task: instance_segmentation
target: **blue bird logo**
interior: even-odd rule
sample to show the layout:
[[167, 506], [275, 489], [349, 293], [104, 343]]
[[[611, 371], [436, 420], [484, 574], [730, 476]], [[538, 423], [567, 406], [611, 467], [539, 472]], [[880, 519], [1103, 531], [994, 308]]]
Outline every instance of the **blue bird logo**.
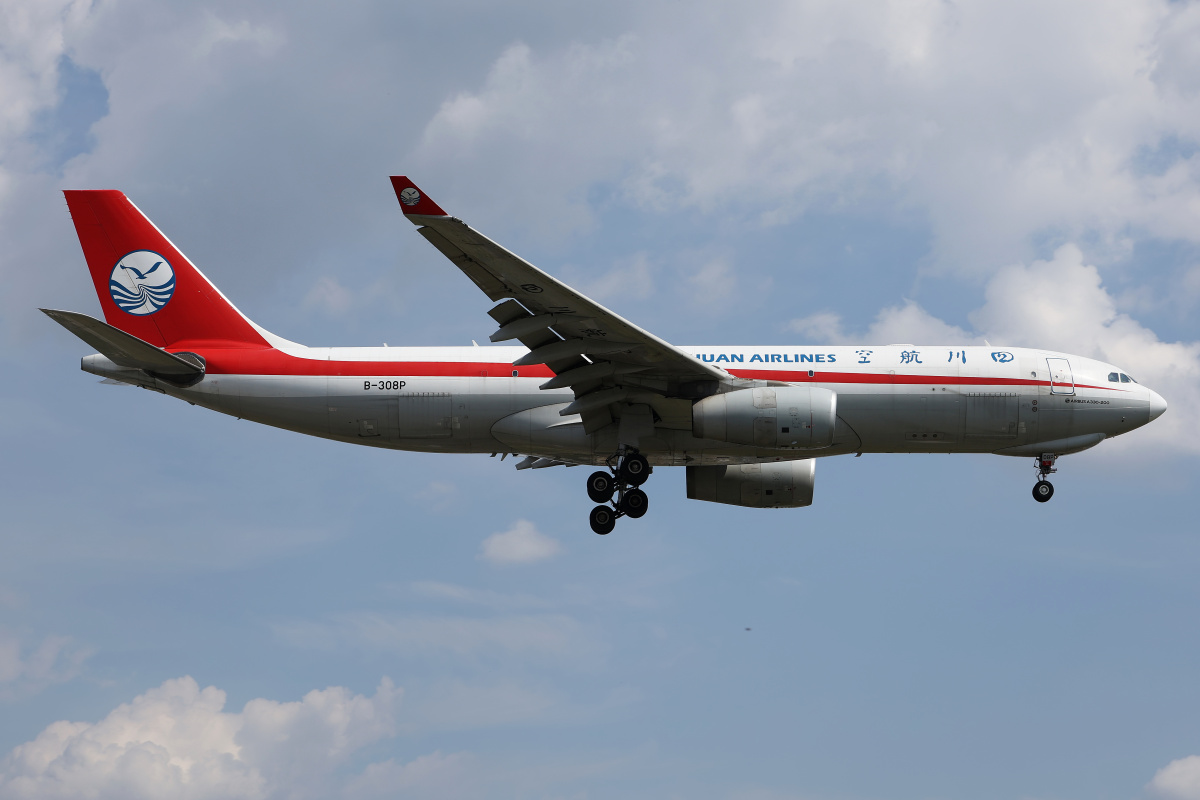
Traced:
[[134, 273], [138, 280], [145, 280], [146, 276], [157, 270], [164, 262], [158, 261], [148, 270], [144, 273], [138, 270], [137, 268], [122, 264], [121, 267]]
[[173, 295], [175, 288], [175, 274], [168, 261], [160, 254], [147, 250], [139, 250], [128, 254], [118, 260], [110, 277], [110, 293], [114, 302], [121, 310], [134, 315], [146, 315], [155, 313], [165, 306]]

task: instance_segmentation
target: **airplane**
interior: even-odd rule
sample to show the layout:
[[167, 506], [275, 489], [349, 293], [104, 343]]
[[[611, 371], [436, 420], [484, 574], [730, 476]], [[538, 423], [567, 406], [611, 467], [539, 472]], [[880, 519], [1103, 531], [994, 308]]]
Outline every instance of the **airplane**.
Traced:
[[307, 347], [276, 336], [248, 319], [121, 191], [67, 190], [64, 194], [106, 321], [71, 311], [41, 310], [99, 352], [82, 358], [81, 369], [111, 381], [131, 384], [238, 418], [352, 444], [431, 453], [483, 453], [522, 456], [517, 469], [586, 465], [601, 467], [587, 478], [592, 531], [608, 535], [620, 517], [640, 518], [649, 508], [644, 485], [655, 467], [684, 466], [687, 498], [753, 508], [796, 508], [813, 503], [817, 458], [862, 453], [983, 453], [1034, 458], [1037, 477], [1032, 496], [1043, 504], [1052, 497], [1056, 460], [1147, 424], [1167, 410], [1166, 400], [1118, 366], [1075, 355], [1038, 349], [968, 345], [674, 346], [610, 311], [451, 216], [405, 176], [390, 178], [404, 217], [495, 304], [488, 313], [498, 327], [489, 340], [520, 344], [494, 347]]

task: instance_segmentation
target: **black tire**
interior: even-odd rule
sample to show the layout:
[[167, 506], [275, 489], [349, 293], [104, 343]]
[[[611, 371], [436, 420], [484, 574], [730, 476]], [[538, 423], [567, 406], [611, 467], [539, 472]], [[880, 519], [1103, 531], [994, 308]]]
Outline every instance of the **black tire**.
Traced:
[[1054, 491], [1053, 485], [1049, 482], [1045, 480], [1039, 480], [1033, 488], [1033, 496], [1036, 501], [1043, 503], [1049, 501], [1053, 495]]
[[634, 488], [624, 492], [619, 505], [620, 511], [631, 518], [639, 518], [643, 516], [648, 509], [648, 497], [644, 491]]
[[622, 481], [632, 486], [640, 486], [647, 480], [651, 472], [651, 468], [646, 458], [640, 454], [635, 454], [624, 457], [619, 471], [619, 475]]
[[606, 535], [612, 532], [615, 527], [616, 521], [616, 514], [610, 506], [604, 505], [599, 505], [594, 508], [590, 514], [589, 520], [592, 530], [599, 535]]
[[587, 489], [588, 495], [593, 502], [600, 503], [607, 503], [611, 500], [615, 490], [615, 483], [611, 474], [603, 471], [596, 471], [589, 476], [587, 483]]

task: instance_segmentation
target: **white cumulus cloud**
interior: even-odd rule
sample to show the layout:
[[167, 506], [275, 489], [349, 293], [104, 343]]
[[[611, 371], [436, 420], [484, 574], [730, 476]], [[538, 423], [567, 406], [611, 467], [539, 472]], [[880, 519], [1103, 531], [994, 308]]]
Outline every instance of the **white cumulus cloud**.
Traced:
[[477, 87], [448, 98], [429, 122], [418, 157], [454, 163], [497, 202], [538, 209], [527, 216], [554, 229], [589, 226], [586, 186], [617, 185], [626, 199], [654, 212], [698, 209], [775, 225], [817, 208], [850, 208], [874, 201], [920, 210], [935, 234], [932, 267], [943, 272], [973, 272], [1028, 256], [1031, 239], [1048, 231], [1080, 241], [1087, 232], [1107, 246], [1134, 230], [1154, 236], [1200, 242], [1194, 218], [1200, 205], [1200, 156], [1180, 144], [1200, 138], [1200, 85], [1194, 76], [1193, 32], [1200, 26], [1200, 10], [1186, 3], [1076, 0], [1050, 5], [1035, 2], [800, 4], [780, 0], [758, 4], [752, 18], [717, 3], [699, 2], [683, 19], [668, 7], [646, 6], [624, 35], [550, 49], [515, 43], [500, 54]]
[[1147, 788], [1154, 796], [1169, 800], [1200, 800], [1200, 756], [1194, 755], [1172, 761], [1157, 772]]
[[500, 565], [526, 564], [544, 560], [557, 555], [563, 550], [558, 540], [541, 533], [531, 521], [521, 519], [516, 521], [509, 530], [489, 536], [482, 543], [479, 557], [493, 564]]
[[373, 697], [356, 695], [341, 686], [310, 692], [300, 701], [282, 702], [259, 698], [249, 701], [240, 712], [225, 712], [226, 693], [212, 686], [203, 689], [189, 676], [168, 681], [122, 705], [96, 723], [55, 721], [33, 740], [18, 746], [0, 762], [0, 796], [17, 800], [48, 800], [52, 798], [138, 799], [172, 797], [186, 800], [246, 798], [250, 799], [329, 797], [342, 779], [335, 772], [355, 751], [395, 733], [395, 711], [402, 693], [385, 677]]
[[36, 3], [7, 2], [0, 4], [0, 157], [4, 155], [34, 123], [37, 113], [55, 104], [59, 98], [58, 80], [60, 59], [65, 55], [69, 34], [79, 28], [91, 6], [90, 0], [47, 0]]

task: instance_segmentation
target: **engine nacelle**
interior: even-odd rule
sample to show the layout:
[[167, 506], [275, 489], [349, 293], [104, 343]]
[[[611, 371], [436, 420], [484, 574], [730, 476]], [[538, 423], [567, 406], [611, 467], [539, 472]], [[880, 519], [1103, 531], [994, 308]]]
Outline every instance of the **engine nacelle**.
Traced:
[[793, 387], [743, 389], [704, 398], [693, 405], [693, 433], [696, 437], [772, 449], [813, 449], [829, 447], [833, 444], [836, 427], [836, 392], [819, 387], [799, 386]]
[[796, 461], [714, 466], [686, 466], [687, 497], [693, 499], [755, 508], [792, 508], [812, 505], [815, 484], [815, 458]]

